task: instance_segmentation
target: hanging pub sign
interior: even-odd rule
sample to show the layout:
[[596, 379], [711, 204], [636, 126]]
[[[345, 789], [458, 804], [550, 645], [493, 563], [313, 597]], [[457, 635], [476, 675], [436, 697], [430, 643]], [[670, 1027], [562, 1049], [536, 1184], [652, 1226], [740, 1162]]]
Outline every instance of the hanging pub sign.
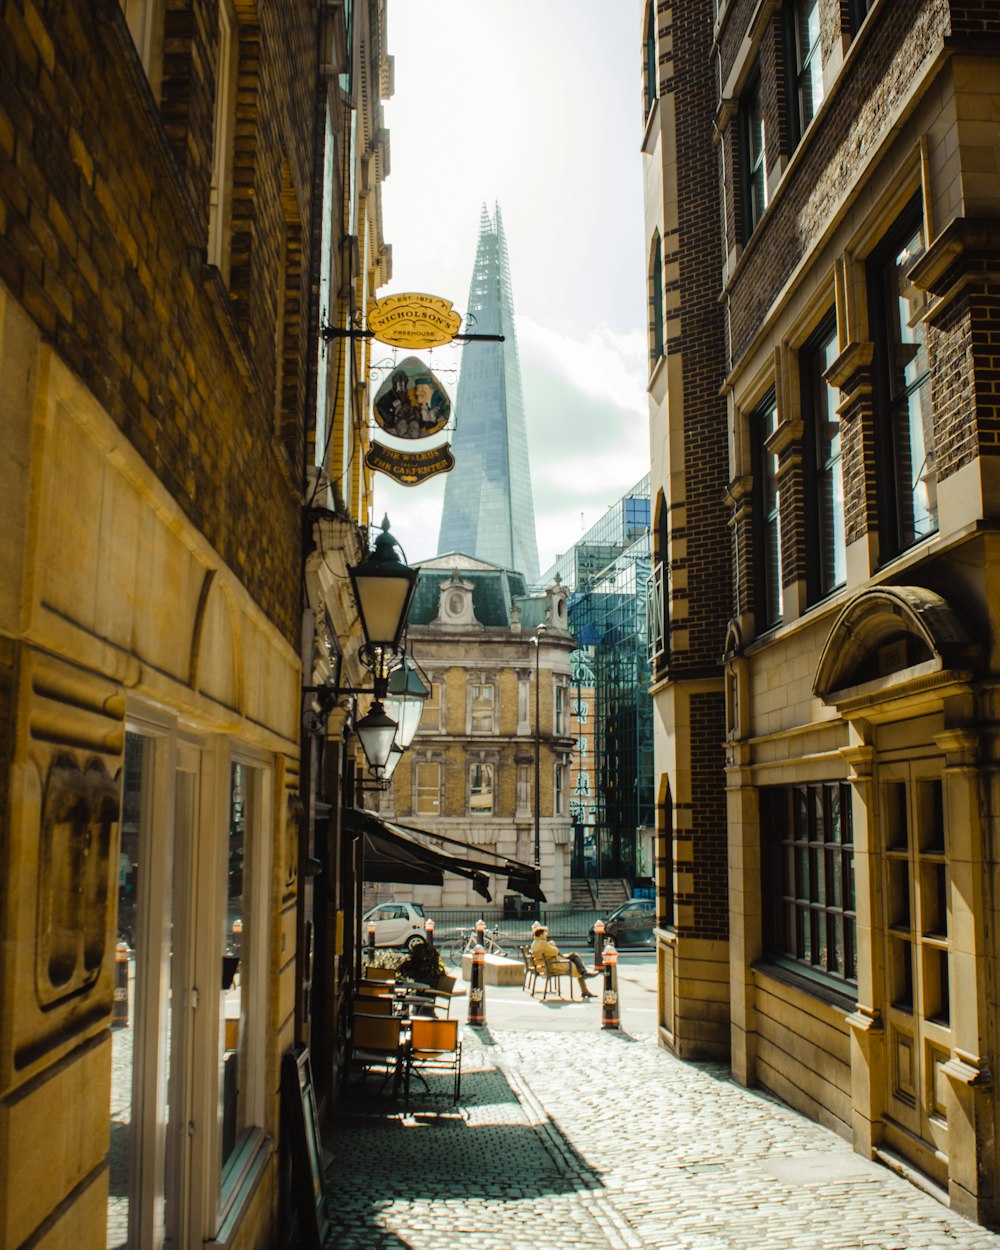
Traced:
[[369, 304], [367, 311], [367, 328], [374, 338], [385, 344], [406, 349], [426, 349], [450, 343], [461, 327], [461, 316], [453, 310], [451, 301], [436, 296], [413, 293], [386, 296]]
[[392, 449], [373, 440], [365, 458], [365, 463], [369, 468], [386, 474], [401, 484], [408, 486], [416, 485], [438, 474], [448, 472], [454, 467], [454, 457], [447, 443], [421, 451], [409, 452]]
[[420, 439], [436, 434], [447, 424], [451, 414], [450, 401], [442, 385], [428, 366], [416, 356], [410, 356], [395, 367], [379, 388], [374, 399], [374, 416], [380, 427], [395, 437], [403, 439]]

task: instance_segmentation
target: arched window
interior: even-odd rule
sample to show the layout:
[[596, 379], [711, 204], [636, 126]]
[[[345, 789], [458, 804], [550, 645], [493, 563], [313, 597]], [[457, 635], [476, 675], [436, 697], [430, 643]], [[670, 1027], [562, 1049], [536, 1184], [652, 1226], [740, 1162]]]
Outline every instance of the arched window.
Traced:
[[650, 371], [654, 368], [664, 354], [664, 314], [662, 258], [661, 241], [658, 231], [654, 233], [651, 246], [648, 276], [650, 317], [649, 326], [650, 356]]

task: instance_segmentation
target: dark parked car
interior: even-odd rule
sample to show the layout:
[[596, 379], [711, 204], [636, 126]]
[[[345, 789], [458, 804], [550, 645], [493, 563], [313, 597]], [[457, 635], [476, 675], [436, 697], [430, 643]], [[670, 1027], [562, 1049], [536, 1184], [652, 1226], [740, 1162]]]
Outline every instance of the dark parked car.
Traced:
[[[611, 939], [617, 948], [636, 946], [651, 947], [655, 945], [654, 929], [657, 919], [655, 900], [634, 898], [627, 901], [610, 914], [605, 921], [605, 937]], [[593, 945], [594, 931], [592, 926], [589, 933], [589, 940]]]

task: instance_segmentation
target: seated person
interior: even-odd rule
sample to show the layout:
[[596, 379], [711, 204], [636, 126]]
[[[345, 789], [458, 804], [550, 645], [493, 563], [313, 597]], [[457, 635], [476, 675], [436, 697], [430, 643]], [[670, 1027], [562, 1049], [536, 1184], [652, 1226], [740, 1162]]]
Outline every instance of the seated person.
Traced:
[[583, 999], [591, 999], [598, 996], [589, 991], [585, 983], [586, 977], [601, 975], [600, 971], [588, 972], [581, 957], [575, 951], [564, 955], [549, 938], [546, 926], [533, 926], [533, 939], [530, 949], [531, 955], [537, 959], [543, 957], [568, 963], [570, 972], [578, 981]]

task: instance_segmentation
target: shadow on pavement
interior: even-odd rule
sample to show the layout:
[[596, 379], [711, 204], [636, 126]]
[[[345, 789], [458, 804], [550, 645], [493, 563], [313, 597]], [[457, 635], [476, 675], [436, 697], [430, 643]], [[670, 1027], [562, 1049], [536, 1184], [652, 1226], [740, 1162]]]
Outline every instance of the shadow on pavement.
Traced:
[[[604, 1188], [600, 1175], [583, 1160], [553, 1121], [526, 1122], [519, 1098], [501, 1071], [493, 1068], [463, 1072], [459, 1105], [452, 1104], [450, 1078], [429, 1075], [429, 1088], [412, 1095], [410, 1115], [404, 1117], [401, 1102], [362, 1084], [345, 1090], [331, 1131], [325, 1137], [328, 1179], [334, 1228], [330, 1244], [390, 1248], [407, 1246], [388, 1225], [389, 1216], [403, 1230], [414, 1209], [440, 1212], [468, 1201], [502, 1203]], [[485, 1044], [485, 1029], [476, 1031]]]

